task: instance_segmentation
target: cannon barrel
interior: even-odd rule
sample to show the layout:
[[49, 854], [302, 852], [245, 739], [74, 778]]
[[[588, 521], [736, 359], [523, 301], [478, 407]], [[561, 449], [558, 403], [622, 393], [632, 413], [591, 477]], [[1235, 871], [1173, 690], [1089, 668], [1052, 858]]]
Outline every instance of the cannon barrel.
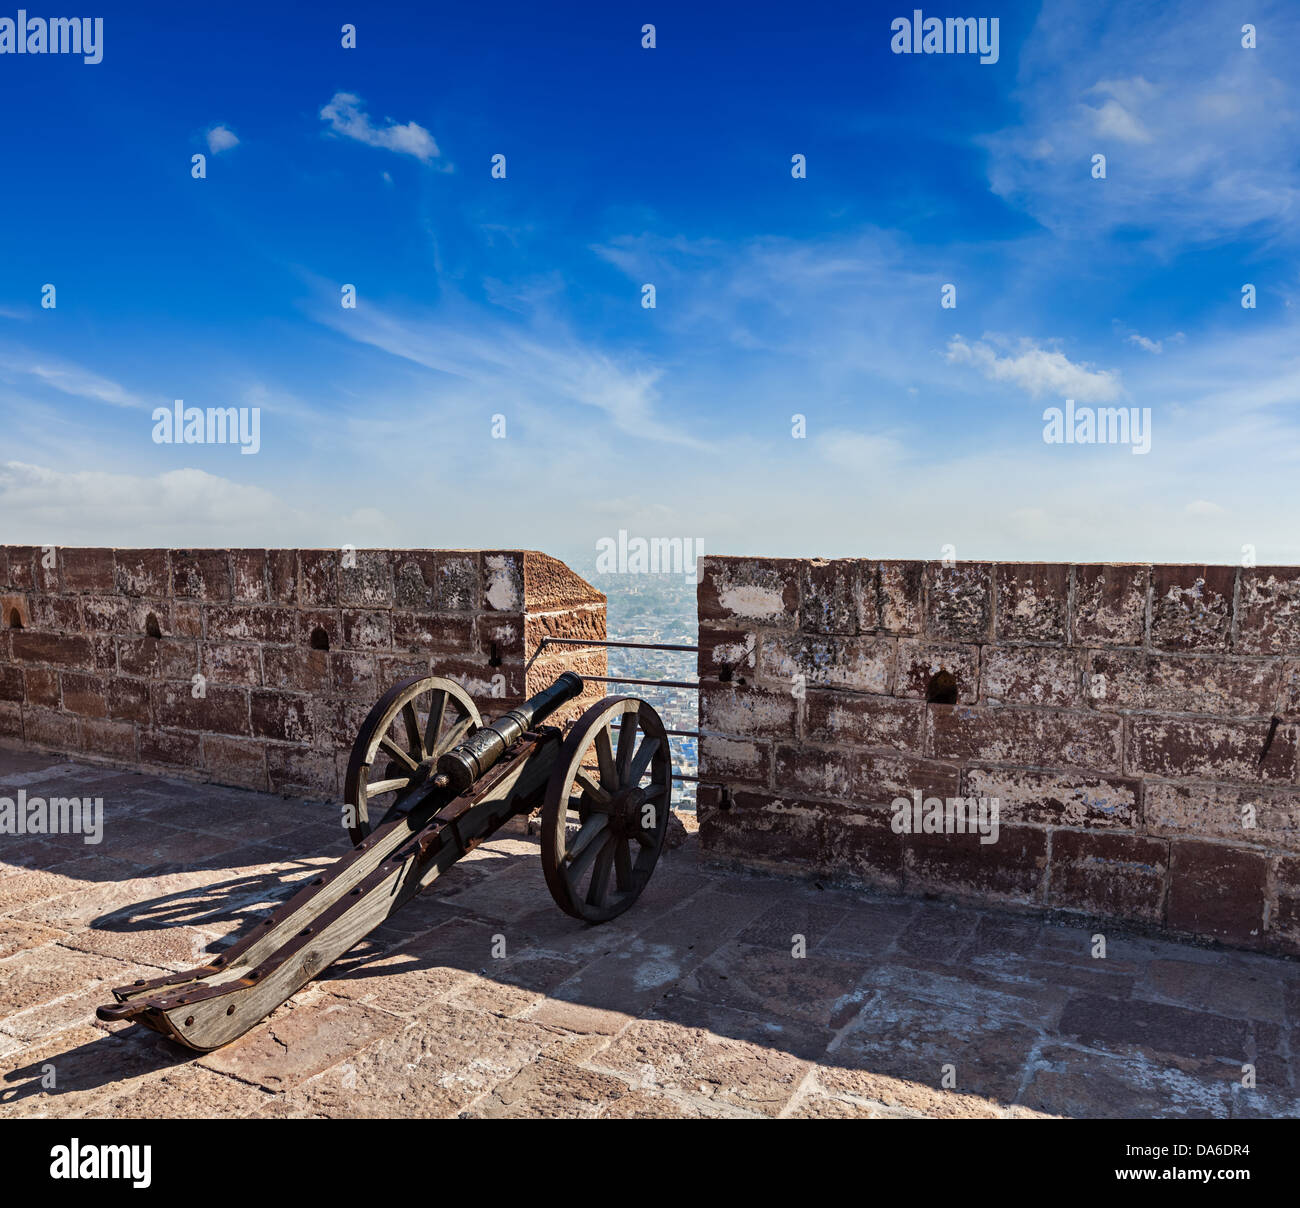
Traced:
[[433, 783], [438, 788], [453, 788], [458, 795], [465, 792], [476, 780], [488, 771], [525, 732], [543, 721], [564, 704], [580, 695], [584, 688], [584, 681], [574, 672], [566, 671], [550, 686], [496, 720], [480, 729], [439, 758]]

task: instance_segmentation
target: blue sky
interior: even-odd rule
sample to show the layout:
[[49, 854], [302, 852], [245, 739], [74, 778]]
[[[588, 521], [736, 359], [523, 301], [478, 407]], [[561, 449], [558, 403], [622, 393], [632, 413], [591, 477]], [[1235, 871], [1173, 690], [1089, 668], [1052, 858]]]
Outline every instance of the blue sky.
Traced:
[[[1236, 561], [1249, 543], [1261, 562], [1300, 562], [1296, 509], [1300, 199], [1300, 11], [1292, 4], [1059, 4], [923, 10], [927, 16], [998, 16], [1000, 57], [891, 54], [892, 4], [605, 4], [551, 6], [322, 5], [267, 15], [260, 6], [104, 6], [104, 61], [0, 54], [5, 252], [0, 262], [0, 538], [35, 543], [529, 546], [584, 564], [602, 535], [700, 537], [707, 552], [935, 557], [949, 544], [964, 558]], [[260, 407], [262, 449], [154, 443], [152, 410], [180, 398], [193, 407]], [[1042, 412], [1070, 396], [1080, 405], [1151, 408], [1151, 447], [1044, 444]], [[1258, 47], [1241, 48], [1245, 19], [1256, 23]], [[940, 309], [943, 284], [957, 285], [957, 308]], [[339, 45], [344, 22], [357, 24], [356, 49]], [[1257, 286], [1257, 308], [1240, 307], [1242, 284]], [[207, 155], [207, 179], [191, 178], [193, 154]], [[341, 285], [356, 285], [357, 308], [340, 306]], [[57, 286], [57, 308], [40, 307], [43, 284]], [[506, 155], [506, 179], [491, 179], [492, 155]], [[1089, 175], [1095, 153], [1107, 156], [1106, 180]], [[793, 154], [807, 156], [807, 179], [791, 177]], [[641, 48], [644, 22], [656, 24], [657, 47]]]

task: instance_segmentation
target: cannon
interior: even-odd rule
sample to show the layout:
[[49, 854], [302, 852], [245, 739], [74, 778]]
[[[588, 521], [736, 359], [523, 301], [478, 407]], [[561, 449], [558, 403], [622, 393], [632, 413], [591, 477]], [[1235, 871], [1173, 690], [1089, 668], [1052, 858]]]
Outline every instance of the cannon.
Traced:
[[115, 1002], [96, 1011], [100, 1020], [135, 1020], [197, 1051], [212, 1051], [245, 1033], [513, 817], [540, 814], [541, 855], [546, 884], [561, 910], [588, 923], [606, 922], [629, 908], [643, 891], [660, 856], [669, 822], [673, 775], [668, 737], [657, 713], [645, 700], [631, 696], [609, 696], [585, 711], [565, 734], [545, 720], [583, 692], [585, 682], [574, 672], [564, 672], [547, 688], [486, 726], [469, 695], [453, 680], [430, 675], [404, 680], [385, 693], [366, 717], [353, 746], [346, 775], [343, 814], [353, 848], [206, 965], [112, 989]]

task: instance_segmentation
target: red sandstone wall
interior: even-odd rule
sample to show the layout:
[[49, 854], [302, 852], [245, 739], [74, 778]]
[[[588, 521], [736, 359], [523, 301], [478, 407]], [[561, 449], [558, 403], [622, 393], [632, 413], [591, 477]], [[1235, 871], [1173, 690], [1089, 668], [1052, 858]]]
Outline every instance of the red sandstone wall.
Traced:
[[[229, 784], [318, 797], [337, 798], [354, 734], [374, 701], [397, 679], [433, 672], [460, 681], [487, 716], [495, 716], [541, 688], [566, 667], [603, 674], [604, 650], [585, 647], [530, 660], [540, 636], [605, 637], [605, 597], [557, 561], [534, 551], [354, 550], [355, 567], [340, 550], [38, 548], [4, 545], [0, 551], [0, 739], [135, 766], [157, 766]], [[204, 698], [192, 696], [193, 676], [206, 678]], [[328, 637], [328, 650], [311, 646], [318, 630]], [[583, 703], [605, 694], [593, 684]]]
[[[699, 810], [702, 843], [714, 856], [821, 876], [842, 876], [886, 889], [1118, 917], [1246, 947], [1300, 952], [1300, 757], [1300, 568], [827, 561], [712, 557], [702, 561], [699, 592], [701, 717]], [[997, 797], [1001, 804], [1001, 838], [991, 846], [964, 835], [899, 835], [890, 828], [890, 801], [915, 789], [929, 796]], [[927, 684], [943, 668], [956, 678], [957, 704], [928, 703]], [[738, 660], [731, 683], [719, 681], [720, 668]]]

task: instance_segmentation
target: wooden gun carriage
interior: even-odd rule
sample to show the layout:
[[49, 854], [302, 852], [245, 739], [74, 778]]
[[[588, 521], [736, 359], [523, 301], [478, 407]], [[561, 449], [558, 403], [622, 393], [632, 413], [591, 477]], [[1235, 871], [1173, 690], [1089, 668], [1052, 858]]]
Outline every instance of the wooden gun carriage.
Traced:
[[673, 772], [667, 732], [654, 708], [636, 696], [609, 696], [584, 712], [565, 736], [545, 720], [582, 693], [585, 682], [573, 672], [564, 672], [547, 688], [488, 725], [458, 683], [432, 675], [399, 682], [380, 699], [364, 721], [352, 749], [345, 785], [345, 820], [354, 848], [206, 965], [113, 989], [116, 1003], [98, 1009], [101, 1020], [133, 1019], [198, 1051], [210, 1051], [242, 1035], [509, 820], [541, 809], [541, 853], [546, 883], [561, 910], [592, 923], [606, 922], [631, 906], [646, 886], [662, 850], [671, 810]]

